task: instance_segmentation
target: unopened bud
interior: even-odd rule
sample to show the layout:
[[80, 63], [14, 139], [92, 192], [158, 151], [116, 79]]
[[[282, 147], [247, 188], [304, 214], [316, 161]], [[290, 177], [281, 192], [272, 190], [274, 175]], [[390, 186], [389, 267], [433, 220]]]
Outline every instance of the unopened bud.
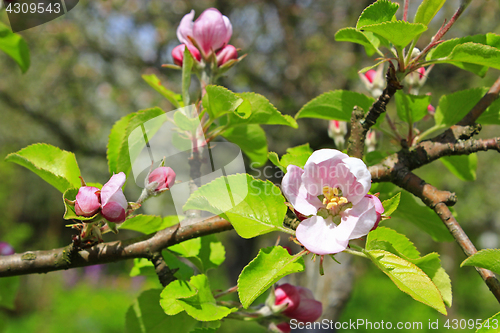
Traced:
[[[179, 66], [182, 66], [183, 62], [184, 53], [186, 45], [187, 44], [183, 44], [176, 46], [172, 51], [172, 57], [175, 64]], [[195, 46], [191, 45], [187, 45], [188, 49], [195, 60], [200, 61], [201, 59], [201, 55], [199, 51]]]
[[81, 186], [76, 196], [75, 205], [75, 213], [79, 216], [90, 217], [96, 214], [99, 209], [101, 205], [100, 200], [100, 190], [95, 187], [85, 186]]
[[14, 254], [15, 252], [13, 248], [9, 243], [5, 242], [0, 242], [0, 256], [6, 256]]
[[155, 182], [157, 185], [154, 191], [159, 191], [163, 190], [170, 189], [175, 182], [176, 174], [170, 167], [159, 167], [152, 171], [149, 176], [148, 179], [149, 184]]
[[217, 66], [219, 67], [223, 65], [227, 62], [234, 59], [238, 59], [238, 54], [236, 48], [232, 45], [226, 45], [226, 46], [221, 49], [221, 50], [217, 52], [216, 56], [217, 62]]

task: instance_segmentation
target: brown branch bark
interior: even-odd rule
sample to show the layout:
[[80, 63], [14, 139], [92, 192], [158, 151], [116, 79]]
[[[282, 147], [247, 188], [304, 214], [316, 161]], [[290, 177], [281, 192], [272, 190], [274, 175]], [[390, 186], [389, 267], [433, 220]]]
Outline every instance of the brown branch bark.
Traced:
[[44, 251], [30, 251], [23, 253], [0, 257], [0, 277], [4, 277], [37, 273], [45, 273], [53, 271], [113, 262], [135, 258], [152, 258], [155, 253], [159, 253], [162, 249], [189, 239], [233, 229], [232, 225], [227, 221], [219, 217], [215, 216], [187, 226], [173, 226], [153, 234], [124, 241], [118, 241], [99, 244], [88, 249], [80, 250], [74, 248], [72, 244], [62, 248]]
[[151, 259], [150, 259], [153, 264], [155, 268], [155, 271], [160, 281], [160, 282], [164, 287], [168, 285], [168, 284], [176, 279], [174, 275], [178, 269], [171, 270], [166, 263], [161, 253], [162, 252], [158, 252], [154, 254], [153, 255]]

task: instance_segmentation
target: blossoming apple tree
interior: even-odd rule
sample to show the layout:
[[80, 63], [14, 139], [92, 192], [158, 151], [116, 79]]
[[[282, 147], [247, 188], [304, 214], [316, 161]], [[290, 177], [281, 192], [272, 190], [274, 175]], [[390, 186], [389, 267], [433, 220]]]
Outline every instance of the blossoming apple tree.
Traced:
[[[290, 332], [289, 319], [312, 323], [321, 317], [322, 305], [308, 289], [278, 281], [288, 275], [303, 271], [307, 255], [317, 260], [307, 265], [317, 265], [317, 275], [323, 274], [323, 263], [342, 251], [369, 260], [392, 280], [402, 292], [445, 315], [452, 302], [451, 281], [441, 265], [438, 252], [422, 255], [406, 236], [384, 226], [384, 221], [396, 211], [404, 211], [409, 220], [437, 241], [454, 239], [468, 257], [460, 266], [473, 266], [500, 303], [500, 285], [493, 272], [500, 273], [496, 264], [500, 250], [476, 250], [450, 209], [458, 200], [453, 193], [435, 187], [416, 175], [412, 170], [445, 158], [451, 171], [459, 174], [474, 167], [471, 156], [476, 152], [500, 149], [500, 138], [476, 139], [483, 125], [500, 124], [500, 78], [489, 88], [478, 87], [442, 96], [436, 108], [430, 104], [430, 95], [419, 95], [419, 89], [440, 64], [450, 64], [481, 76], [490, 68], [500, 69], [500, 35], [489, 33], [446, 40], [445, 36], [472, 0], [462, 0], [453, 17], [446, 21], [422, 50], [415, 48], [421, 35], [428, 34], [428, 24], [443, 6], [444, 0], [423, 0], [413, 19], [408, 17], [408, 0], [403, 6], [387, 0], [378, 0], [361, 12], [355, 26], [338, 30], [336, 41], [362, 44], [368, 56], [378, 56], [373, 66], [359, 70], [360, 76], [370, 95], [340, 90], [326, 92], [304, 105], [294, 118], [280, 113], [265, 96], [253, 93], [235, 93], [217, 84], [217, 79], [246, 56], [229, 42], [232, 35], [232, 23], [215, 8], [206, 9], [196, 20], [194, 10], [183, 17], [176, 31], [180, 44], [172, 50], [173, 63], [164, 66], [183, 71], [179, 94], [166, 89], [155, 75], [145, 75], [144, 80], [178, 109], [170, 118], [158, 107], [138, 111], [119, 120], [110, 132], [107, 154], [110, 177], [103, 186], [94, 179], [83, 179], [74, 154], [47, 144], [34, 144], [7, 156], [6, 160], [28, 168], [61, 192], [67, 224], [76, 231], [68, 246], [59, 249], [14, 253], [5, 239], [0, 245], [0, 276], [15, 286], [19, 275], [40, 273], [131, 259], [138, 274], [154, 269], [164, 289], [144, 292], [127, 314], [127, 329], [131, 332], [151, 332], [156, 323], [168, 323], [174, 332], [216, 331], [224, 318], [255, 321], [277, 332]], [[184, 213], [164, 217], [141, 214], [142, 203], [180, 185], [178, 168], [166, 157], [159, 163], [152, 162], [144, 176], [143, 192], [136, 201], [127, 200], [122, 190], [125, 183], [133, 180], [134, 152], [149, 148], [149, 140], [164, 122], [173, 124], [176, 135], [172, 144], [188, 154], [190, 194], [182, 206]], [[233, 228], [242, 238], [251, 238], [274, 232], [284, 233], [303, 248], [296, 254], [279, 245], [265, 248], [243, 269], [235, 286], [221, 293], [213, 293], [206, 271], [220, 266], [224, 259], [224, 248], [214, 235]], [[308, 144], [289, 148], [283, 157], [267, 151], [266, 135], [261, 125], [278, 125], [298, 128], [296, 118], [317, 118], [330, 120], [329, 134], [334, 140], [336, 148], [313, 151]], [[262, 166], [268, 159], [284, 174], [281, 185], [258, 179], [244, 173], [224, 174], [208, 182], [201, 182], [202, 168], [213, 146], [224, 142], [236, 144], [255, 166]], [[103, 242], [101, 234], [130, 228], [146, 235], [125, 241]], [[393, 152], [377, 151], [377, 135], [391, 138]], [[433, 116], [435, 125], [424, 131], [419, 128], [419, 121]], [[193, 95], [189, 90], [193, 73], [199, 82], [200, 91]], [[395, 103], [398, 119], [392, 119], [386, 112], [387, 103]], [[221, 297], [237, 291], [240, 302], [220, 301]], [[144, 141], [130, 141], [135, 129], [142, 129]], [[7, 298], [16, 289], [0, 290], [0, 301]], [[23, 59], [10, 49], [6, 51], [23, 67]], [[147, 123], [159, 117], [164, 120], [159, 126], [147, 127]], [[264, 305], [254, 301], [271, 288]], [[427, 207], [416, 204], [415, 197], [421, 199]], [[21, 38], [12, 33], [7, 38]], [[188, 259], [192, 266], [179, 259]]]

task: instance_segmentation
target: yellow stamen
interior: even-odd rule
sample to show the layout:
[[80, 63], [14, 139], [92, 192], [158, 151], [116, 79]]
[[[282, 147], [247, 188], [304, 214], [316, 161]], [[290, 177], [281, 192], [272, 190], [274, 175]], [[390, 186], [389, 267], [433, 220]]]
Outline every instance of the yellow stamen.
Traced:
[[324, 186], [322, 191], [324, 196], [323, 203], [326, 207], [329, 210], [334, 214], [332, 215], [337, 215], [341, 211], [343, 207], [347, 205], [349, 202], [346, 197], [341, 196], [341, 191], [337, 188], [332, 188], [328, 186]]

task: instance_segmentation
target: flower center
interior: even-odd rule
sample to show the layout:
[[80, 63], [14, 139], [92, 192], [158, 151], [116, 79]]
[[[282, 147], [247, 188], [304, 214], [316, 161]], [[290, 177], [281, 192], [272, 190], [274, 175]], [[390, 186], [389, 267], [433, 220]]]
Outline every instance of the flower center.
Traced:
[[342, 191], [338, 188], [332, 188], [328, 186], [324, 186], [322, 191], [324, 196], [323, 203], [328, 211], [329, 215], [336, 216], [341, 212], [347, 209], [353, 207], [346, 197], [342, 196]]

